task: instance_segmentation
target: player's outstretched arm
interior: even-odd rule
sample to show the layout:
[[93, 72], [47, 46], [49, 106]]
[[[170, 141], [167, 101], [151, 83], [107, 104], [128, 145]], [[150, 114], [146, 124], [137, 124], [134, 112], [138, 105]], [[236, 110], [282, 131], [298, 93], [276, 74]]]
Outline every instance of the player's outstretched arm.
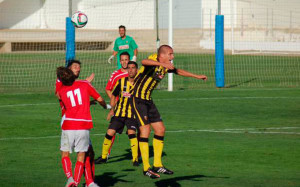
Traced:
[[91, 83], [93, 80], [95, 76], [95, 74], [93, 73], [85, 79], [87, 81]]
[[173, 64], [169, 62], [159, 62], [149, 59], [145, 59], [141, 61], [142, 65], [147, 66], [162, 66], [168, 69], [173, 70], [174, 68]]
[[97, 100], [100, 105], [105, 109], [107, 109], [107, 105], [104, 99], [100, 96]]
[[203, 75], [200, 75], [194, 74], [185, 70], [181, 69], [177, 69], [177, 74], [185, 77], [192, 77], [198, 79], [207, 80], [207, 76]]

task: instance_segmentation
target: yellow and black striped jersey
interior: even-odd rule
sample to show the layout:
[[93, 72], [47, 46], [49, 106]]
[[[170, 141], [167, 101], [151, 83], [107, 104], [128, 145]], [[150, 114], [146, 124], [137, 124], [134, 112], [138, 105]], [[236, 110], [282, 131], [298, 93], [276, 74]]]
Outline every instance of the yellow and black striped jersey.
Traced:
[[128, 77], [124, 77], [124, 78], [119, 79], [116, 84], [112, 93], [114, 96], [119, 97], [119, 99], [114, 109], [114, 115], [117, 117], [123, 117], [132, 118], [133, 116], [131, 108], [131, 105], [129, 100], [131, 96], [130, 91], [131, 90], [133, 86], [129, 81]]
[[[174, 70], [169, 71], [165, 68], [161, 66], [142, 66], [139, 71], [136, 77], [135, 78], [133, 89], [131, 92], [132, 93], [134, 97], [146, 100], [151, 100], [151, 94], [152, 92], [158, 84], [164, 77], [166, 73], [173, 71]], [[148, 59], [149, 59], [157, 61], [157, 54], [153, 54], [148, 57]]]

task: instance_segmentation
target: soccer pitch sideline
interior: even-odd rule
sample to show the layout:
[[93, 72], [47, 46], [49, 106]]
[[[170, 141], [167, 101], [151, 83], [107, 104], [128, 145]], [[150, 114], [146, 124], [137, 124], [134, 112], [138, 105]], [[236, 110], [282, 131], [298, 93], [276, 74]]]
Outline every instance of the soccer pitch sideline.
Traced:
[[[131, 165], [130, 143], [125, 133], [117, 136], [109, 162], [102, 165], [96, 165], [96, 182], [101, 186], [155, 186], [159, 187], [172, 186], [261, 186], [300, 186], [300, 123], [300, 102], [299, 89], [247, 89], [231, 88], [219, 90], [215, 89], [187, 90], [170, 92], [158, 90], [154, 92], [153, 98], [162, 116], [166, 126], [166, 131], [163, 161], [166, 167], [175, 171], [174, 175], [162, 175], [160, 179], [154, 180], [142, 175], [142, 166], [135, 167]], [[59, 148], [60, 142], [60, 109], [56, 98], [49, 94], [0, 94], [0, 114], [1, 118], [0, 127], [0, 186], [64, 186], [66, 181], [61, 164]], [[91, 107], [95, 127], [91, 131], [91, 137], [97, 157], [100, 155], [104, 135], [107, 129], [108, 123], [105, 119], [108, 112], [98, 105]], [[152, 134], [150, 140], [150, 164], [153, 160], [152, 143]], [[75, 156], [73, 153], [72, 158], [74, 167]], [[80, 182], [84, 183], [84, 176]]]

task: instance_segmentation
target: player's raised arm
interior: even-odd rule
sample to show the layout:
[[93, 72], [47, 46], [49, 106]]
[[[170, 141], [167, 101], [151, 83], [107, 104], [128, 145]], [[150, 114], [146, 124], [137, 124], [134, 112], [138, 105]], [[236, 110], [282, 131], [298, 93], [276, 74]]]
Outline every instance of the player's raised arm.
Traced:
[[181, 69], [177, 69], [177, 74], [185, 77], [190, 77], [194, 78], [199, 79], [207, 80], [207, 76], [203, 75], [200, 75], [194, 74], [185, 70]]
[[162, 66], [168, 69], [172, 69], [170, 70], [174, 69], [174, 67], [172, 63], [168, 62], [159, 62], [149, 59], [145, 59], [141, 61], [142, 65], [147, 66]]
[[95, 76], [95, 74], [93, 73], [85, 79], [87, 81], [91, 83], [93, 80]]

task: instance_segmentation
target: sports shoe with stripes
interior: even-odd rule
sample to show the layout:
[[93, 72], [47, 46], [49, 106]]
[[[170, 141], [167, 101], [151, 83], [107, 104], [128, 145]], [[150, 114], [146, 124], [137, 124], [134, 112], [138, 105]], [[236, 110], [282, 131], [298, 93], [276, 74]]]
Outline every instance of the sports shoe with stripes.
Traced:
[[72, 177], [68, 178], [66, 185], [64, 186], [66, 187], [71, 187], [75, 186], [75, 183], [73, 177]]
[[93, 182], [92, 183], [87, 186], [86, 184], [85, 187], [100, 187], [100, 186]]
[[158, 173], [169, 174], [167, 175], [172, 175], [174, 172], [164, 167], [153, 167], [153, 171]]
[[159, 176], [158, 174], [154, 172], [149, 168], [147, 171], [143, 171], [143, 173], [144, 175], [149, 177], [153, 179], [160, 178], [160, 174]]

